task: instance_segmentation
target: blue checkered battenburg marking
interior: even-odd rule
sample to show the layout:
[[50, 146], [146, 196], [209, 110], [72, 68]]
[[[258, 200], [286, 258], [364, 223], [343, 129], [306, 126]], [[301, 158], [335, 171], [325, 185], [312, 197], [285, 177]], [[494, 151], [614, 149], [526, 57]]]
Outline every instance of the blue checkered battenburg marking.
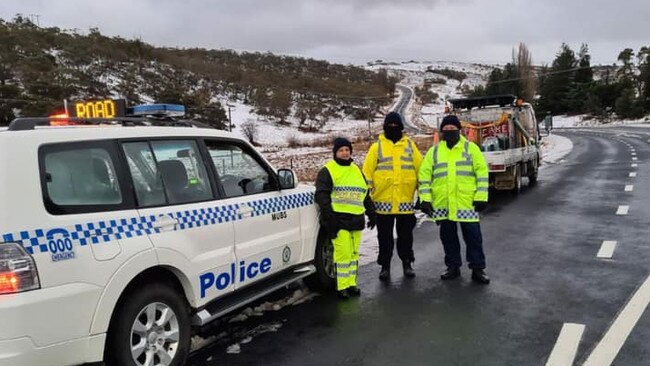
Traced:
[[350, 192], [365, 193], [366, 191], [366, 189], [360, 187], [346, 186], [337, 186], [333, 188], [334, 193], [335, 192]]
[[400, 203], [399, 206], [399, 210], [400, 212], [404, 212], [413, 211], [415, 205], [412, 203]]
[[476, 211], [472, 210], [459, 210], [458, 209], [457, 214], [458, 219], [479, 219], [479, 215]]
[[434, 209], [433, 213], [433, 217], [436, 218], [443, 218], [447, 217], [449, 213], [447, 209]]
[[381, 202], [374, 202], [374, 204], [376, 211], [381, 212], [390, 212], [392, 209], [392, 205], [391, 203]]
[[[28, 230], [0, 235], [4, 242], [20, 242], [29, 254], [49, 252], [48, 245], [50, 240], [70, 238], [76, 246], [85, 246], [92, 244], [107, 243], [111, 241], [161, 233], [155, 225], [160, 216], [156, 215], [126, 218], [77, 224], [66, 227]], [[184, 230], [204, 226], [236, 221], [244, 219], [237, 211], [242, 206], [247, 205], [253, 208], [252, 216], [260, 216], [280, 211], [294, 209], [314, 204], [314, 192], [306, 192], [286, 196], [250, 201], [245, 203], [190, 210], [171, 212], [164, 214], [179, 221], [174, 230]]]

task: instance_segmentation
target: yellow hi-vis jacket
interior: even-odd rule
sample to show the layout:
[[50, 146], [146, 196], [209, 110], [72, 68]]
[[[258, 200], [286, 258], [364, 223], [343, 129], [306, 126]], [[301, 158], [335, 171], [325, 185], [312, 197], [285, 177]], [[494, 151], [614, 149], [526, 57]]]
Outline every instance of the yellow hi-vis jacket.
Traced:
[[379, 140], [370, 147], [363, 165], [363, 171], [371, 191], [371, 196], [377, 214], [412, 214], [414, 210], [414, 197], [417, 186], [417, 174], [422, 160], [422, 156], [415, 143], [404, 135], [400, 140], [395, 143], [385, 137], [383, 133], [379, 135]]
[[479, 215], [474, 209], [473, 201], [488, 202], [489, 171], [483, 155], [478, 146], [461, 136], [458, 143], [450, 150], [444, 141], [429, 149], [419, 171], [419, 196], [421, 201], [432, 203], [434, 214], [433, 218], [437, 221], [446, 219], [459, 222], [479, 222]]
[[331, 160], [324, 166], [329, 172], [333, 183], [333, 187], [331, 197], [331, 205], [334, 212], [361, 215], [365, 214], [364, 200], [367, 194], [367, 185], [360, 169], [353, 163], [348, 166], [342, 166]]

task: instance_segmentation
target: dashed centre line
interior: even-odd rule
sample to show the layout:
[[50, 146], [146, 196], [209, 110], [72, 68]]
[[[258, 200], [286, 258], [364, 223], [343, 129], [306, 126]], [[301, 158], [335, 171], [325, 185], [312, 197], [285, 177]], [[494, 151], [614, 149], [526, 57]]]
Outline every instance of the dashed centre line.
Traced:
[[555, 345], [547, 361], [546, 366], [570, 366], [572, 365], [583, 333], [585, 329], [585, 324], [565, 323], [561, 330]]
[[616, 215], [627, 215], [629, 211], [629, 206], [627, 205], [619, 205], [619, 206], [616, 212]]
[[602, 242], [602, 244], [600, 249], [597, 254], [597, 258], [611, 258], [616, 247], [617, 243], [617, 241], [611, 241], [607, 240]]
[[630, 172], [629, 175], [629, 177], [636, 177], [637, 175], [637, 173], [635, 172]]
[[624, 190], [625, 192], [629, 192], [633, 191], [633, 185], [626, 185]]

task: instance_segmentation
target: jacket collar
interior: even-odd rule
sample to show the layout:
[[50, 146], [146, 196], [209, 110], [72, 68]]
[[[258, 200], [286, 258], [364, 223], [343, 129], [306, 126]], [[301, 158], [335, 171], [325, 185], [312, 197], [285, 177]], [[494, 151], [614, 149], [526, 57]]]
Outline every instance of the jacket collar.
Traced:
[[[379, 140], [383, 143], [389, 143], [393, 144], [393, 142], [385, 137], [384, 133], [381, 133], [379, 136]], [[402, 138], [393, 145], [406, 144], [408, 140], [408, 137], [404, 134], [402, 134]]]

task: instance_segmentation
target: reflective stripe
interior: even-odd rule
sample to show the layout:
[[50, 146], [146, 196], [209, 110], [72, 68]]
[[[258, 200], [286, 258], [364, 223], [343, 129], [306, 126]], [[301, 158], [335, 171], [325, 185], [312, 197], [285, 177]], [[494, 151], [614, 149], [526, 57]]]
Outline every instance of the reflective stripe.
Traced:
[[403, 170], [415, 170], [415, 167], [416, 166], [408, 164], [410, 165], [402, 165], [401, 168]]
[[370, 185], [374, 184], [373, 183], [373, 181], [371, 180], [367, 180], [367, 184]]
[[458, 161], [457, 163], [456, 161], [456, 166], [472, 166], [472, 162], [470, 161]]
[[449, 212], [448, 211], [447, 209], [434, 209], [433, 212], [433, 217], [436, 218], [445, 218], [447, 217]]
[[477, 178], [477, 183], [489, 183], [489, 178]]
[[360, 187], [348, 186], [337, 186], [333, 187], [333, 192], [351, 192], [366, 193], [366, 189]]
[[342, 273], [337, 273], [337, 278], [345, 278], [349, 277], [354, 276], [357, 274], [355, 270], [354, 272]]
[[379, 166], [375, 169], [378, 170], [393, 170], [393, 167], [391, 166]]
[[475, 176], [474, 172], [458, 171], [456, 173], [457, 176], [470, 176], [474, 177]]
[[350, 263], [336, 263], [336, 268], [339, 269], [344, 269], [352, 267], [352, 262], [348, 262]]
[[442, 172], [435, 173], [433, 177], [434, 179], [437, 178], [447, 177], [448, 176], [448, 172], [446, 171]]
[[393, 159], [392, 157], [387, 157], [389, 158], [379, 158], [378, 161], [379, 164], [384, 163], [388, 163], [388, 162], [392, 163]]
[[409, 202], [410, 203], [400, 203], [399, 206], [398, 211], [400, 212], [404, 212], [413, 211], [415, 206], [414, 204]]
[[374, 202], [374, 204], [376, 211], [386, 212], [390, 212], [392, 209], [392, 203], [388, 202]]
[[406, 157], [403, 156], [399, 158], [403, 161], [409, 162], [413, 162], [413, 158], [410, 156], [408, 156]]
[[332, 198], [332, 203], [339, 204], [344, 204], [356, 206], [364, 207], [364, 206], [363, 202], [360, 202], [353, 200], [344, 199]]
[[436, 145], [434, 148], [433, 155], [433, 159], [434, 171], [437, 165], [438, 167], [438, 160], [437, 153], [439, 145]]
[[444, 162], [446, 163], [440, 163], [435, 166], [434, 169], [439, 168], [446, 168], [448, 167], [448, 163]]
[[431, 193], [432, 192], [431, 188], [422, 188], [421, 190], [420, 188], [420, 193], [423, 194]]
[[488, 192], [488, 187], [478, 187], [477, 190], [477, 192]]
[[425, 185], [429, 185], [433, 182], [429, 181], [420, 181], [419, 184], [421, 186]]
[[472, 210], [458, 210], [457, 213], [457, 217], [460, 219], [479, 219], [479, 215], [476, 211]]

